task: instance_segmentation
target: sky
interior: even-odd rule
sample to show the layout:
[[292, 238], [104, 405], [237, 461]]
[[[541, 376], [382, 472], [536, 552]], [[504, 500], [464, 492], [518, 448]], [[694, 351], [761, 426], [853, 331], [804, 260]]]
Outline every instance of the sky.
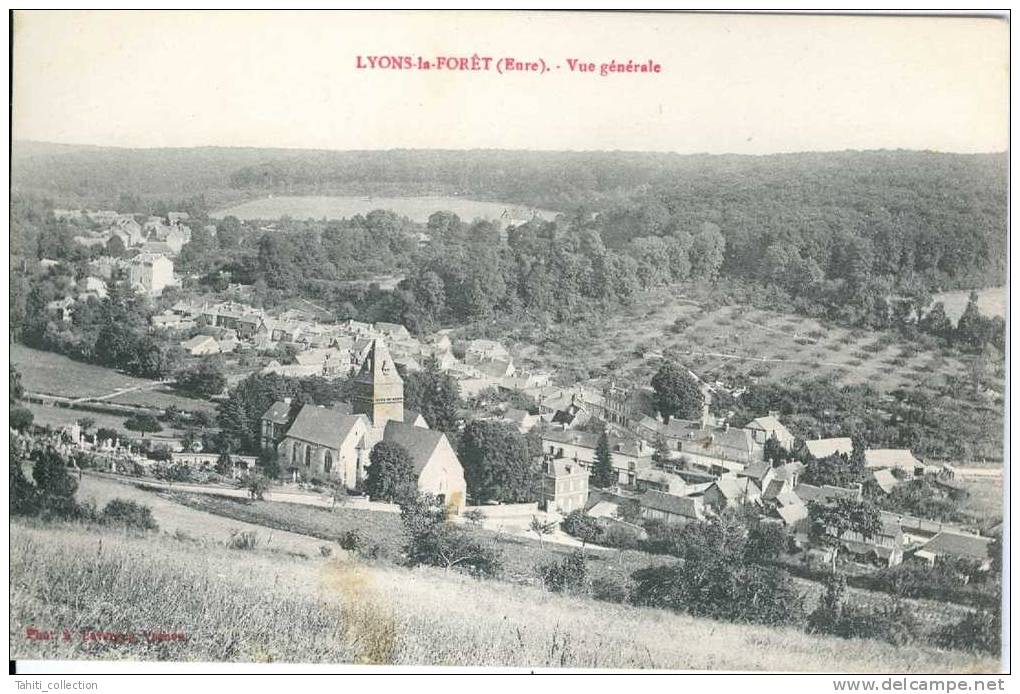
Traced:
[[[760, 154], [778, 152], [894, 148], [965, 152], [1004, 151], [1008, 145], [1008, 23], [999, 19], [629, 13], [187, 12], [17, 12], [14, 20], [14, 139], [130, 147], [239, 146], [340, 149], [442, 148], [461, 149], [625, 150]], [[358, 69], [357, 64], [382, 55], [421, 59], [491, 57], [488, 71]], [[599, 66], [612, 60], [660, 64], [658, 73], [598, 74]], [[546, 62], [546, 73], [495, 71], [499, 58]], [[595, 63], [595, 73], [570, 71], [570, 60]]]

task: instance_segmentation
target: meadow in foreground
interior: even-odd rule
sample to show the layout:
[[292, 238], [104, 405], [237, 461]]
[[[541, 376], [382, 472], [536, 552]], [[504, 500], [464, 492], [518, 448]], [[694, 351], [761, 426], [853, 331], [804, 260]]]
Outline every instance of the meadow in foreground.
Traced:
[[[11, 654], [12, 658], [81, 659], [152, 659], [261, 662], [265, 661], [531, 667], [592, 667], [851, 672], [910, 671], [993, 672], [999, 667], [993, 658], [914, 647], [895, 648], [880, 642], [811, 636], [792, 629], [718, 623], [655, 610], [613, 605], [548, 593], [538, 588], [483, 581], [441, 571], [365, 565], [337, 550], [335, 556], [304, 559], [261, 550], [236, 550], [208, 540], [154, 534], [140, 535], [68, 524], [46, 524], [12, 522], [11, 568]], [[146, 631], [185, 635], [186, 640], [147, 641]], [[56, 630], [57, 639], [28, 639], [28, 629]], [[82, 631], [102, 632], [97, 639], [82, 641]], [[135, 634], [133, 643], [116, 635]], [[59, 637], [67, 628], [69, 640]]]

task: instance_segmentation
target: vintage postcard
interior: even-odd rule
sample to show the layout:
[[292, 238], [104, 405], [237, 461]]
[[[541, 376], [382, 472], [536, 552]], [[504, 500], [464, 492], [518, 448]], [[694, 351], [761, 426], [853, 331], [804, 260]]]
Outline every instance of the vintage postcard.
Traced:
[[355, 666], [380, 672], [402, 667], [836, 673], [969, 673], [990, 690], [1008, 667], [1008, 620], [1003, 620], [1005, 522], [1009, 17], [635, 12], [15, 11], [10, 15], [12, 97], [9, 262], [10, 672], [165, 671], [189, 665]]

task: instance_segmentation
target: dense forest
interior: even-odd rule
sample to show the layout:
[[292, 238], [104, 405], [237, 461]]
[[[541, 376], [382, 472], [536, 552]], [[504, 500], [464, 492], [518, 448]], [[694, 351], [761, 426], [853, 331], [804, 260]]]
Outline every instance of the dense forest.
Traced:
[[[216, 237], [197, 232], [177, 263], [180, 270], [221, 282], [228, 279], [254, 284], [267, 301], [301, 293], [331, 303], [339, 315], [401, 321], [418, 330], [505, 315], [561, 320], [588, 318], [616, 302], [629, 302], [640, 289], [688, 280], [756, 287], [755, 300], [765, 306], [870, 328], [917, 328], [936, 334], [950, 331], [937, 308], [931, 318], [931, 294], [939, 290], [1000, 285], [1005, 279], [1006, 159], [1004, 154], [964, 155], [895, 151], [792, 154], [755, 157], [602, 152], [414, 151], [341, 152], [204, 148], [156, 150], [128, 150], [15, 143], [12, 247], [19, 258], [85, 256], [72, 242], [73, 231], [45, 218], [44, 207], [78, 203], [136, 212], [159, 212], [173, 199], [199, 218], [219, 200], [279, 193], [448, 194], [532, 205], [561, 211], [560, 217], [508, 229], [438, 211], [424, 226], [383, 211], [343, 220], [282, 220], [275, 232], [260, 231], [229, 218], [218, 222]], [[386, 273], [407, 277], [393, 295], [350, 285], [348, 281]], [[1001, 326], [982, 326], [992, 342], [1001, 342]]]

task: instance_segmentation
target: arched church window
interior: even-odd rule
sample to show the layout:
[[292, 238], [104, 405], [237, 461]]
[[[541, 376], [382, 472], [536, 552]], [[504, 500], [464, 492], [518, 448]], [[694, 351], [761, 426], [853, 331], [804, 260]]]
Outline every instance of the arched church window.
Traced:
[[298, 463], [300, 454], [299, 444], [295, 441], [292, 446], [292, 452], [291, 459], [292, 463], [296, 465]]
[[331, 471], [333, 463], [333, 459], [331, 451], [327, 450], [324, 455], [324, 472], [328, 473]]
[[306, 446], [305, 451], [305, 466], [310, 468], [312, 449], [311, 451], [311, 446]]

